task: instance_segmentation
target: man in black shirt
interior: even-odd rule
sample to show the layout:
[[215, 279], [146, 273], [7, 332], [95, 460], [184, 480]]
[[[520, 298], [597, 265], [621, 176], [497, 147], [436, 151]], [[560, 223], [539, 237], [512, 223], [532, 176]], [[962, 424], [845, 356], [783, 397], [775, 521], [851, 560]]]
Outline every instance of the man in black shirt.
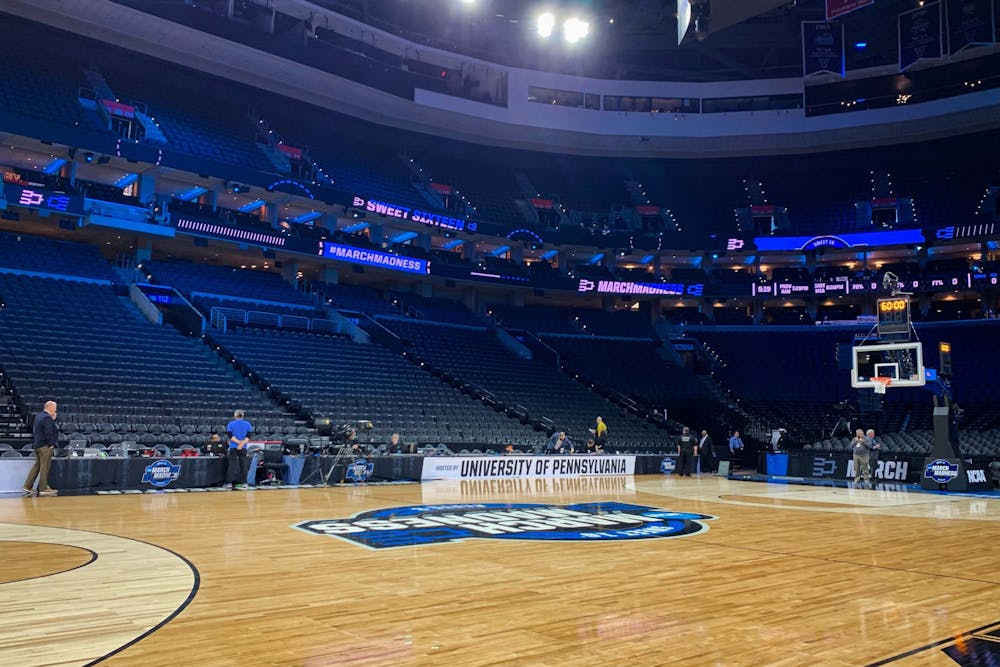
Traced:
[[698, 446], [697, 439], [690, 432], [689, 427], [683, 427], [682, 433], [678, 440], [677, 449], [679, 460], [679, 476], [691, 476], [693, 468], [694, 459], [698, 454]]
[[59, 434], [55, 419], [57, 412], [57, 402], [49, 401], [44, 404], [42, 411], [36, 414], [33, 425], [33, 448], [35, 455], [35, 461], [24, 484], [23, 490], [26, 496], [33, 495], [36, 478], [38, 479], [38, 496], [52, 496], [57, 495], [57, 491], [49, 487], [48, 476], [54, 449], [57, 443]]
[[701, 472], [706, 473], [711, 472], [715, 472], [717, 466], [713, 440], [706, 430], [703, 429], [698, 443], [698, 447], [700, 455], [701, 465]]

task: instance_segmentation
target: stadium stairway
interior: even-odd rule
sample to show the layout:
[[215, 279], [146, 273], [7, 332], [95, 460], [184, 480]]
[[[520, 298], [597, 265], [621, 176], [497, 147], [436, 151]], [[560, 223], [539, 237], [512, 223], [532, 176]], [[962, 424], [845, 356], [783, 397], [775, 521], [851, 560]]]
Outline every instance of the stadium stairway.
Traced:
[[[15, 404], [11, 395], [5, 393], [0, 399], [0, 449], [7, 449], [2, 445], [6, 445], [15, 450], [20, 450], [27, 444], [31, 444], [31, 430], [24, 419], [18, 413]], [[0, 371], [0, 376], [4, 375]]]

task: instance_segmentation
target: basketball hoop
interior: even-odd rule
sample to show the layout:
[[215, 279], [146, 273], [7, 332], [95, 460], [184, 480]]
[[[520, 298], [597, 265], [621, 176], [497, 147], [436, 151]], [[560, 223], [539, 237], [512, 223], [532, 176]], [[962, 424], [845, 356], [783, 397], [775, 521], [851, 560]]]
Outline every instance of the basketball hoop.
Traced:
[[871, 379], [875, 383], [873, 387], [875, 394], [884, 395], [887, 389], [891, 384], [892, 378], [888, 377], [875, 377]]

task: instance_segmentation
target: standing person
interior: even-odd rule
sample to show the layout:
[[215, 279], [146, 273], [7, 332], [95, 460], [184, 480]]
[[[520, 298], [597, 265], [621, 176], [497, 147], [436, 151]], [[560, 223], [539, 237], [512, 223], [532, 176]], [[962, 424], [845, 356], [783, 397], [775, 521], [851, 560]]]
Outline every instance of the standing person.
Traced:
[[860, 483], [863, 476], [865, 483], [870, 484], [871, 480], [870, 461], [870, 442], [865, 436], [863, 429], [857, 429], [854, 437], [851, 442], [853, 454], [854, 478], [854, 482], [856, 485]]
[[742, 464], [744, 444], [740, 436], [740, 431], [735, 430], [729, 440], [730, 460], [734, 468]]
[[879, 458], [881, 448], [881, 444], [875, 438], [876, 434], [874, 429], [868, 429], [865, 435], [869, 445], [870, 473], [871, 479], [875, 479], [875, 472]]
[[701, 472], [715, 472], [716, 468], [716, 454], [713, 441], [706, 430], [702, 429], [698, 446], [700, 454]]
[[55, 421], [57, 414], [57, 402], [48, 400], [44, 405], [42, 411], [35, 415], [32, 432], [33, 440], [32, 445], [35, 456], [35, 460], [24, 483], [23, 490], [25, 496], [33, 496], [36, 477], [38, 481], [38, 496], [52, 496], [57, 495], [57, 491], [49, 486], [48, 479], [52, 457], [59, 437], [58, 427]]
[[682, 433], [678, 440], [677, 450], [679, 461], [680, 476], [691, 476], [693, 467], [694, 459], [698, 454], [698, 446], [696, 438], [690, 432], [689, 426], [682, 429]]
[[594, 436], [595, 446], [603, 449], [607, 443], [607, 436], [608, 428], [601, 416], [597, 416], [594, 429], [590, 429]]
[[779, 428], [776, 435], [773, 436], [772, 441], [773, 451], [778, 452], [787, 449], [788, 443], [787, 431], [783, 428]]
[[244, 410], [235, 410], [234, 419], [227, 424], [226, 428], [229, 438], [227, 481], [234, 488], [246, 488], [249, 466], [246, 447], [250, 440], [249, 436], [253, 430], [251, 423], [244, 419]]

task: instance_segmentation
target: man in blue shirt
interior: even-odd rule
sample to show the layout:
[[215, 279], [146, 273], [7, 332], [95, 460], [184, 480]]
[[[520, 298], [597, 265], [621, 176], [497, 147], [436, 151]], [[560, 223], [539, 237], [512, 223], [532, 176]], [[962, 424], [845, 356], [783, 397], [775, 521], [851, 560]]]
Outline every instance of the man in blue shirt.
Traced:
[[227, 424], [226, 429], [229, 439], [227, 483], [233, 485], [233, 488], [245, 488], [248, 475], [249, 462], [247, 456], [247, 445], [250, 440], [249, 436], [253, 430], [251, 423], [244, 419], [244, 410], [235, 410], [234, 419]]
[[57, 494], [57, 490], [49, 488], [48, 481], [48, 476], [53, 453], [58, 440], [59, 432], [55, 420], [57, 413], [57, 402], [49, 401], [44, 404], [42, 411], [36, 414], [33, 424], [33, 448], [35, 456], [35, 462], [30, 470], [23, 487], [24, 495], [29, 496], [34, 494], [34, 485], [37, 476], [38, 482], [38, 496], [52, 496]]
[[729, 440], [730, 459], [731, 464], [734, 468], [741, 465], [743, 456], [744, 444], [740, 436], [740, 432], [735, 430]]

